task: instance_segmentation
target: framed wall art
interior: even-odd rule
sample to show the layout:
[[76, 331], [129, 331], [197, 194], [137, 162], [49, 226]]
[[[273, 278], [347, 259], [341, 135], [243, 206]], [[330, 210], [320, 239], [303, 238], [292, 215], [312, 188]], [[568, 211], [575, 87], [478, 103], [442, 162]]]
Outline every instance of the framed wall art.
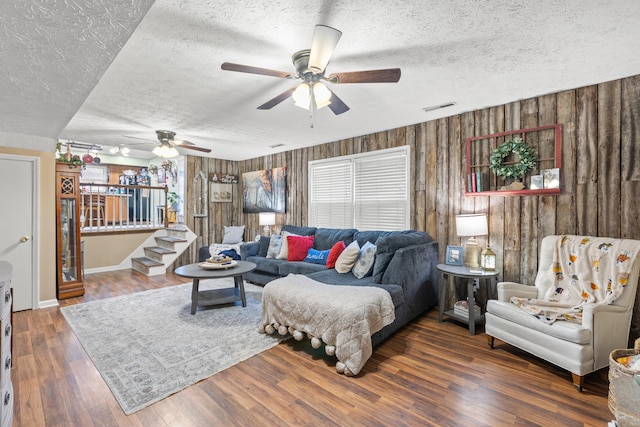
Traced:
[[269, 169], [245, 173], [242, 174], [242, 180], [243, 190], [242, 194], [243, 202], [243, 213], [252, 213], [267, 212], [284, 213], [286, 206], [286, 167]]

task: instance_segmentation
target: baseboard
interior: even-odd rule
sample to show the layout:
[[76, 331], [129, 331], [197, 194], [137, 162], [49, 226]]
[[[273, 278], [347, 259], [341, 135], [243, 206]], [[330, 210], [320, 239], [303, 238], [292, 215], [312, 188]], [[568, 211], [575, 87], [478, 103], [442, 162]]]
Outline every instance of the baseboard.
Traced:
[[54, 299], [50, 300], [40, 301], [37, 308], [39, 309], [53, 307], [60, 305], [57, 299]]

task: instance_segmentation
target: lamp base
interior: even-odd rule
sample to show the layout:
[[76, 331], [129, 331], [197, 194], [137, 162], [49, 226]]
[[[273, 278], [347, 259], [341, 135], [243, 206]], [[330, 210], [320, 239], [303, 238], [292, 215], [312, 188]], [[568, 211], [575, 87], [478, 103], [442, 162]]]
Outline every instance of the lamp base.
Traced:
[[465, 267], [472, 268], [480, 268], [479, 259], [481, 251], [480, 245], [479, 247], [475, 238], [470, 238], [467, 242], [464, 248], [464, 263]]
[[265, 225], [263, 228], [263, 232], [262, 235], [266, 237], [270, 237], [271, 235], [271, 229], [269, 225]]

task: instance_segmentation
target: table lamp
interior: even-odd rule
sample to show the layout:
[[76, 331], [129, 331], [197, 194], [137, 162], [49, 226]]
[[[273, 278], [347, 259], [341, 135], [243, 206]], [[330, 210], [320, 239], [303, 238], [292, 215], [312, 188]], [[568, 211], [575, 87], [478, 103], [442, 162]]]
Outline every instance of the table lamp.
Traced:
[[486, 235], [488, 234], [488, 227], [486, 214], [461, 214], [456, 216], [456, 229], [458, 237], [469, 237], [465, 244], [464, 253], [464, 265], [469, 268], [479, 268], [479, 257], [481, 250], [477, 242], [476, 237]]
[[267, 237], [271, 236], [271, 226], [275, 224], [275, 212], [260, 212], [259, 215], [259, 225], [263, 227], [263, 235]]

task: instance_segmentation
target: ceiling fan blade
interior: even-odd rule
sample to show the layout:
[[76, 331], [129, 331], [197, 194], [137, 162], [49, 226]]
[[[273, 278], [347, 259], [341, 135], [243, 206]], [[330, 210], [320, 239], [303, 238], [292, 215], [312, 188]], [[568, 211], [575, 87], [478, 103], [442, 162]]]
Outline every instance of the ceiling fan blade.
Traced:
[[308, 68], [315, 73], [323, 73], [332, 56], [336, 46], [342, 34], [342, 32], [334, 28], [323, 25], [316, 25], [314, 32], [308, 65]]
[[330, 100], [331, 102], [328, 106], [336, 116], [337, 115], [344, 113], [350, 109], [335, 93], [336, 92], [331, 91], [332, 96]]
[[221, 66], [222, 71], [223, 70], [241, 72], [253, 74], [265, 75], [270, 76], [282, 78], [297, 78], [297, 76], [290, 73], [281, 71], [275, 70], [232, 63], [224, 62]]
[[270, 109], [282, 102], [286, 99], [290, 97], [294, 91], [295, 91], [296, 87], [294, 87], [287, 90], [258, 107], [257, 108], [257, 109], [264, 110]]
[[208, 148], [199, 147], [194, 145], [177, 145], [178, 148], [182, 148], [187, 149], [198, 151], [206, 153], [210, 153], [212, 150]]
[[174, 140], [172, 141], [175, 145], [180, 146], [194, 146], [195, 144], [189, 141], [185, 140]]
[[382, 83], [386, 82], [390, 83], [394, 83], [399, 81], [401, 74], [400, 68], [390, 68], [392, 69], [387, 69], [363, 71], [336, 73], [331, 74], [327, 79], [333, 83]]

